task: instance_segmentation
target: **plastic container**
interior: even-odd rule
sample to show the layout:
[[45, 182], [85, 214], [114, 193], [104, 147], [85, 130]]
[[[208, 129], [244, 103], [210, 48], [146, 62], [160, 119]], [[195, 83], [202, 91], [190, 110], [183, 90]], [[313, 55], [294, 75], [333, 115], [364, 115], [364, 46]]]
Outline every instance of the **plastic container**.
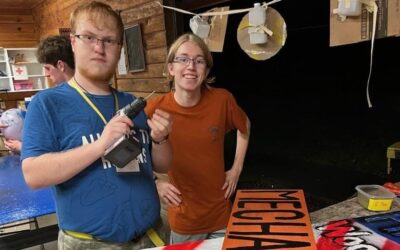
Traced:
[[382, 186], [378, 185], [359, 185], [355, 187], [358, 192], [358, 202], [365, 208], [371, 211], [385, 211], [390, 210], [394, 199], [397, 196], [391, 192], [387, 190]]
[[[261, 3], [254, 3], [254, 8], [252, 8], [249, 12], [249, 24], [252, 26], [265, 25], [266, 19], [266, 9], [263, 8], [260, 4]], [[263, 44], [267, 42], [268, 41], [268, 37], [266, 33], [262, 30], [259, 30], [255, 27], [249, 27], [248, 31], [250, 38], [250, 44]]]
[[336, 9], [336, 13], [343, 16], [357, 16], [361, 15], [362, 9], [362, 5], [360, 1], [358, 0], [338, 0], [338, 8]]
[[203, 39], [208, 37], [211, 27], [207, 22], [200, 17], [198, 16], [194, 16], [194, 17], [190, 19], [189, 25], [193, 33], [195, 34], [201, 38], [203, 38]]

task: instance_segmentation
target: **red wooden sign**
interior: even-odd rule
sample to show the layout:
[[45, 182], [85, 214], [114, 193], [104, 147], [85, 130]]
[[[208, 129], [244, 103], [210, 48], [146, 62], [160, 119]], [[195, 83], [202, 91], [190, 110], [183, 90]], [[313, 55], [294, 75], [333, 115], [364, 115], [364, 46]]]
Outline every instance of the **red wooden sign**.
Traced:
[[271, 189], [269, 190], [238, 190], [236, 196], [224, 241], [222, 249], [226, 250], [243, 249], [253, 250], [270, 249], [282, 249], [317, 250], [315, 243], [309, 215], [307, 209], [303, 191], [298, 189], [280, 190]]

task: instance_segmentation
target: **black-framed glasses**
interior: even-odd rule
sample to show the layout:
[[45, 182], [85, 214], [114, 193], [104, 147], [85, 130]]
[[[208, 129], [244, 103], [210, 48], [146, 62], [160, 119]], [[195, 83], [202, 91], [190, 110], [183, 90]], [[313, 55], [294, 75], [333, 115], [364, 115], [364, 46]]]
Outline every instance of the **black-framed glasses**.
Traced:
[[195, 58], [191, 58], [186, 56], [177, 56], [173, 61], [173, 62], [181, 64], [187, 66], [192, 62], [193, 62], [194, 66], [200, 68], [205, 68], [207, 65], [207, 63], [205, 59], [199, 57]]
[[76, 34], [73, 36], [76, 37], [82, 41], [87, 44], [93, 45], [97, 45], [99, 41], [100, 42], [106, 47], [114, 47], [122, 44], [118, 41], [110, 38], [102, 38], [104, 39], [98, 38], [92, 35]]

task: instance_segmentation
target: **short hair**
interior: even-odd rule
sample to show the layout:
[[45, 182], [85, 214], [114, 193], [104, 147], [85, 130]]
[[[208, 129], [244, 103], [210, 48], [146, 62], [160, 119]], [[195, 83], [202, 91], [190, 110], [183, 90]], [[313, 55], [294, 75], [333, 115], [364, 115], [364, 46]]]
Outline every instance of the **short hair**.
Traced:
[[[112, 29], [117, 29], [119, 37], [119, 41], [122, 45], [123, 42], [124, 28], [122, 20], [120, 16], [117, 12], [112, 9], [110, 5], [101, 2], [95, 1], [94, 1], [80, 5], [72, 12], [70, 16], [70, 20], [71, 30], [72, 34], [76, 34], [77, 24], [78, 26], [78, 20], [81, 15], [86, 15], [87, 18], [92, 21], [93, 24], [101, 28], [105, 26]], [[116, 27], [109, 23], [110, 22], [105, 21], [105, 17], [110, 17], [115, 20]]]
[[66, 37], [57, 35], [58, 36], [50, 36], [42, 40], [39, 45], [37, 52], [37, 58], [39, 63], [46, 64], [50, 64], [56, 66], [58, 60], [65, 62], [71, 69], [75, 69], [74, 56], [70, 40]]
[[[177, 50], [179, 49], [182, 44], [189, 41], [193, 42], [197, 45], [198, 45], [201, 50], [203, 53], [204, 58], [206, 62], [207, 69], [209, 70], [212, 68], [213, 64], [213, 59], [210, 51], [208, 47], [204, 41], [201, 38], [194, 34], [190, 33], [186, 33], [177, 38], [170, 47], [168, 52], [166, 64], [166, 71], [165, 73], [167, 77], [171, 82], [172, 78], [172, 77], [169, 73], [168, 68], [168, 64], [173, 62], [175, 58]], [[210, 83], [214, 82], [215, 78], [214, 77], [205, 79], [205, 83]]]

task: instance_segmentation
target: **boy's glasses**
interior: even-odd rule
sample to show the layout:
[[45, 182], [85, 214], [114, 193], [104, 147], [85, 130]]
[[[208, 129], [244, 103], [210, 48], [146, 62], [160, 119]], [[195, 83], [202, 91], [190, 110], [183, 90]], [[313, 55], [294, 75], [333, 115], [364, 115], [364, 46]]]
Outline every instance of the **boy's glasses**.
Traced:
[[82, 41], [87, 44], [93, 45], [97, 45], [99, 42], [106, 47], [113, 47], [117, 46], [122, 44], [118, 41], [113, 39], [107, 38], [101, 39], [96, 37], [92, 35], [85, 35], [75, 34], [74, 37], [76, 37]]

